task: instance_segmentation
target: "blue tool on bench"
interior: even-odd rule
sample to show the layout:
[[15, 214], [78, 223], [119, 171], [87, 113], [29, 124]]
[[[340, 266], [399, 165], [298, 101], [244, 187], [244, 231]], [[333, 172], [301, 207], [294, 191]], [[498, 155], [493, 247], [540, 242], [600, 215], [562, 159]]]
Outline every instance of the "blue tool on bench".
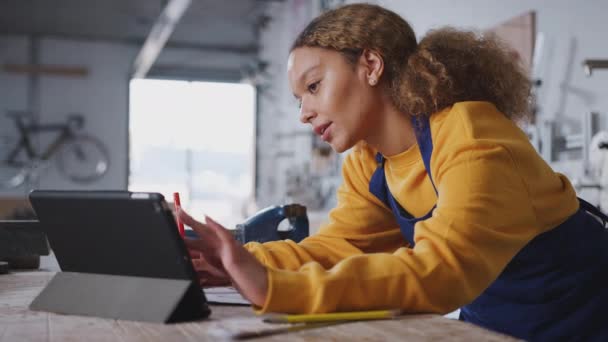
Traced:
[[[233, 232], [236, 239], [242, 243], [254, 241], [263, 243], [264, 242], [288, 239], [298, 242], [305, 238], [309, 235], [309, 223], [307, 215], [306, 207], [298, 204], [287, 204], [289, 205], [275, 206], [266, 208], [258, 212], [241, 224], [237, 224], [236, 228]], [[279, 230], [280, 223], [286, 219], [289, 221], [289, 229], [285, 230]], [[185, 229], [186, 237], [197, 238], [196, 233], [190, 229]]]
[[[262, 242], [289, 239], [298, 242], [305, 238], [309, 235], [309, 223], [305, 206], [297, 204], [291, 204], [287, 205], [269, 207], [260, 211], [247, 220], [243, 223], [236, 226], [236, 237], [240, 242], [245, 243], [253, 241]], [[284, 231], [279, 230], [279, 224], [286, 218], [289, 223], [289, 229]]]

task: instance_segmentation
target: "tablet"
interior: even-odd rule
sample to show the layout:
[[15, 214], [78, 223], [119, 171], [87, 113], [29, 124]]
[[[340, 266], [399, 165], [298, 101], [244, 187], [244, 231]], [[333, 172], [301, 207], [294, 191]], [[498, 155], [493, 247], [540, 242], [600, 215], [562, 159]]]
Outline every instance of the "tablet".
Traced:
[[198, 301], [205, 307], [205, 313], [209, 313], [203, 293], [200, 289], [196, 273], [192, 265], [188, 251], [180, 235], [173, 215], [162, 195], [158, 193], [145, 193], [122, 191], [52, 191], [34, 190], [28, 197], [41, 225], [41, 229], [47, 234], [49, 243], [63, 272], [85, 273], [103, 275], [188, 280], [199, 291], [190, 291], [195, 297], [188, 299]]

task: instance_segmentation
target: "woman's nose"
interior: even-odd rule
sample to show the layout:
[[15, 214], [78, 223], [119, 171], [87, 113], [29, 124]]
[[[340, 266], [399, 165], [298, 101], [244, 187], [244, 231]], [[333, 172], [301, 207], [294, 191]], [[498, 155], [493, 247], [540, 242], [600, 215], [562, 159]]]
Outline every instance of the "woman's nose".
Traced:
[[310, 122], [316, 115], [316, 112], [303, 103], [302, 104], [300, 108], [300, 121], [305, 124]]

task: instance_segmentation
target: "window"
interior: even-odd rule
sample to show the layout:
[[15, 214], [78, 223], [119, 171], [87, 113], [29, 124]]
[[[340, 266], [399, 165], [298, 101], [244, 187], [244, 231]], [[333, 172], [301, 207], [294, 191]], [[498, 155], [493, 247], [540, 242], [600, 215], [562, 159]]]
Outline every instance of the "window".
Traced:
[[129, 191], [161, 192], [171, 202], [173, 192], [180, 192], [182, 206], [201, 221], [205, 213], [230, 229], [244, 220], [245, 208], [252, 195], [253, 181], [255, 91], [254, 86], [243, 84], [153, 80], [131, 80], [130, 89], [130, 165]]

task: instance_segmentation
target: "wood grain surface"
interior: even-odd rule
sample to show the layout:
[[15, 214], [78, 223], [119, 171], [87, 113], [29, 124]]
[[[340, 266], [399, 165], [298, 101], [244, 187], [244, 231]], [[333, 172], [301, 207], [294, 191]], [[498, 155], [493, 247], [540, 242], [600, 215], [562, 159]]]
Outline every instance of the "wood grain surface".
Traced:
[[[160, 324], [115, 320], [32, 311], [28, 309], [28, 305], [55, 273], [37, 271], [15, 273], [0, 275], [0, 342], [33, 341], [84, 341], [88, 342], [105, 341], [204, 341], [232, 340], [236, 334], [246, 332], [265, 331], [269, 329], [283, 329], [289, 325], [264, 323], [249, 307], [216, 305], [212, 307], [212, 315], [208, 320], [176, 324]], [[439, 340], [462, 341], [514, 341], [510, 337], [494, 333], [472, 325], [440, 316], [440, 315], [404, 315], [397, 319], [389, 320], [346, 323], [271, 335], [254, 339], [254, 341], [353, 341], [395, 341], [399, 340], [418, 341]]]

